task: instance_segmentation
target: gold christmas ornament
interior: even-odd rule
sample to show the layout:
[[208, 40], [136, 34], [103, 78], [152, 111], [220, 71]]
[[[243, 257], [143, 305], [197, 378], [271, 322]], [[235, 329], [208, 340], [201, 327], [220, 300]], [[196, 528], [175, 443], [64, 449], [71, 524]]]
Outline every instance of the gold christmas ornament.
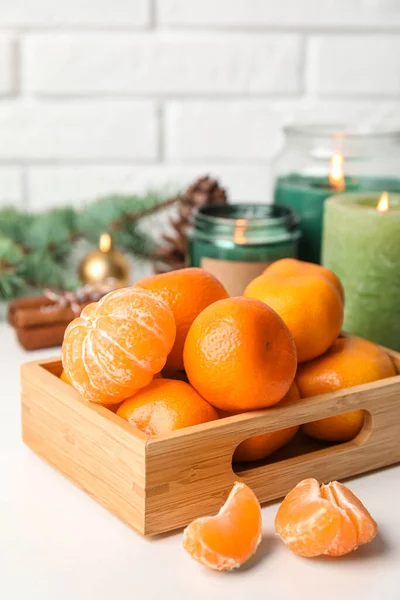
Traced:
[[129, 285], [129, 267], [126, 258], [119, 252], [113, 249], [112, 240], [111, 236], [107, 233], [101, 233], [99, 240], [99, 248], [89, 253], [81, 262], [79, 268], [79, 277], [82, 283], [94, 286], [99, 285], [109, 285], [115, 288], [125, 287]]

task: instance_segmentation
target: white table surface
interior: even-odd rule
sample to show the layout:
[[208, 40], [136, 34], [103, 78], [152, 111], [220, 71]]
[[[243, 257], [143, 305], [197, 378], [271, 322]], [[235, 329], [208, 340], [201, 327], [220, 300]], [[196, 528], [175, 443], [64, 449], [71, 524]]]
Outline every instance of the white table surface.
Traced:
[[176, 600], [224, 599], [313, 600], [400, 600], [400, 465], [350, 480], [348, 484], [367, 506], [379, 525], [380, 535], [369, 545], [342, 559], [303, 559], [292, 554], [273, 533], [273, 523], [277, 504], [263, 508], [264, 538], [256, 556], [241, 570], [230, 573], [219, 573], [206, 569], [192, 560], [181, 548], [182, 531], [152, 539], [142, 538], [25, 447], [20, 440], [19, 367], [22, 362], [57, 354], [54, 350], [26, 353], [16, 343], [12, 329], [0, 323], [0, 600], [124, 600], [146, 600], [168, 598]]

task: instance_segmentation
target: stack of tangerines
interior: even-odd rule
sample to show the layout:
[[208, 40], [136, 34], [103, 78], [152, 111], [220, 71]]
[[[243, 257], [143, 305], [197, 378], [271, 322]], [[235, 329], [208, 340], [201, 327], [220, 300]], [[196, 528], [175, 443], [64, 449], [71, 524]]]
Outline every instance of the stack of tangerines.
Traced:
[[[282, 259], [269, 266], [264, 273], [249, 284], [242, 297], [230, 298], [220, 282], [202, 269], [190, 268], [142, 279], [132, 287], [112, 292], [97, 303], [87, 306], [67, 329], [63, 346], [64, 375], [87, 400], [107, 405], [125, 419], [149, 435], [158, 435], [240, 412], [269, 407], [280, 402], [289, 402], [395, 375], [394, 365], [388, 355], [373, 343], [355, 338], [339, 338], [343, 320], [344, 302], [343, 287], [335, 274], [324, 267], [291, 259]], [[355, 437], [363, 425], [363, 411], [354, 411], [303, 425], [304, 432], [313, 437], [330, 441], [345, 441]], [[298, 426], [245, 440], [235, 451], [234, 461], [252, 461], [266, 457], [293, 438]]]
[[[190, 268], [146, 278], [129, 287], [109, 293], [98, 302], [88, 305], [67, 329], [62, 349], [63, 379], [74, 386], [86, 400], [105, 405], [148, 435], [161, 435], [171, 431], [246, 411], [266, 408], [281, 402], [298, 402], [303, 398], [395, 375], [395, 369], [388, 355], [375, 344], [355, 338], [340, 338], [344, 309], [344, 289], [335, 274], [323, 267], [290, 259], [284, 259], [271, 264], [263, 274], [249, 284], [242, 297], [230, 298], [220, 282], [202, 269]], [[321, 440], [341, 441], [353, 438], [361, 430], [363, 419], [362, 410], [302, 425], [304, 432]], [[293, 438], [299, 427], [291, 428], [254, 437], [241, 443], [233, 458], [238, 461], [258, 460], [272, 453]], [[339, 491], [306, 485], [306, 498], [315, 503], [315, 511], [326, 502], [334, 503], [336, 513], [347, 499], [338, 498]], [[194, 555], [199, 550], [191, 546], [194, 538], [188, 532], [186, 545]], [[281, 535], [293, 538], [293, 532], [280, 523]], [[335, 553], [334, 536], [326, 546], [326, 553]]]

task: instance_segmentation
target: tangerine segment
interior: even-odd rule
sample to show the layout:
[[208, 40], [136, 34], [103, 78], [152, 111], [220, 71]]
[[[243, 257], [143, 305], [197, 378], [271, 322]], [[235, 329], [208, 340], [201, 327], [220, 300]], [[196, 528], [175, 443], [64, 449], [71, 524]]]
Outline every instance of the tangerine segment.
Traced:
[[187, 336], [184, 349], [184, 357], [185, 369], [190, 382], [196, 390], [214, 406], [224, 411], [243, 411], [266, 407], [278, 403], [288, 391], [295, 375], [297, 364], [295, 344], [289, 330], [277, 313], [260, 301], [242, 297], [237, 297], [218, 301], [205, 309], [194, 321]]
[[139, 389], [150, 383], [154, 374], [160, 372], [164, 366], [175, 339], [176, 327], [172, 312], [168, 306], [149, 292], [140, 288], [130, 287], [111, 292], [102, 298], [99, 302], [90, 304], [83, 309], [81, 316], [70, 323], [65, 333], [62, 349], [62, 357], [63, 367], [68, 378], [85, 399], [103, 404], [116, 404], [133, 395]]
[[322, 486], [314, 479], [306, 479], [301, 482], [286, 496], [278, 510], [275, 521], [276, 532], [291, 549], [298, 554], [305, 557], [313, 557], [321, 555], [336, 556], [341, 556], [354, 550], [359, 546], [372, 540], [377, 532], [377, 525], [365, 507], [347, 487], [337, 481]]
[[197, 316], [205, 308], [216, 301], [229, 297], [225, 287], [212, 275], [202, 268], [191, 268], [181, 269], [168, 273], [151, 276], [140, 280], [135, 285], [146, 289], [152, 292], [161, 299], [171, 308], [176, 322], [177, 332], [174, 346], [167, 360], [166, 367], [167, 373], [183, 370], [183, 349], [187, 334], [192, 323]]
[[242, 565], [254, 554], [261, 540], [262, 534], [262, 528], [261, 507], [253, 491], [243, 483], [236, 482], [225, 503], [217, 515], [210, 517], [203, 517], [195, 520], [184, 530], [183, 539], [183, 547], [195, 560], [208, 567], [218, 570], [232, 570]]
[[121, 417], [149, 435], [161, 435], [171, 431], [215, 420], [219, 418], [217, 411], [188, 384], [182, 381], [161, 378], [154, 380], [146, 387], [141, 390], [133, 397], [125, 400], [118, 409], [117, 414]]
[[359, 546], [370, 542], [376, 536], [378, 527], [376, 523], [368, 511], [359, 499], [346, 486], [336, 481], [321, 487], [321, 492], [330, 487], [338, 507], [347, 514], [355, 529], [357, 539], [357, 543], [354, 549]]

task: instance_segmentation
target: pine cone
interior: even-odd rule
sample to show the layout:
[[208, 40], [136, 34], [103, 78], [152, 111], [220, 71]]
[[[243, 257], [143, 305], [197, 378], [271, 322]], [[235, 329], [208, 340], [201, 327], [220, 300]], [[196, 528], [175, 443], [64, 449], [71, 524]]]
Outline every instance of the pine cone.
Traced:
[[217, 180], [207, 176], [198, 179], [186, 189], [186, 191], [177, 198], [178, 208], [178, 215], [176, 219], [170, 219], [170, 224], [173, 230], [170, 234], [162, 234], [163, 244], [159, 246], [155, 253], [155, 263], [154, 268], [156, 273], [162, 273], [177, 269], [184, 268], [187, 264], [187, 231], [190, 221], [192, 213], [195, 208], [200, 208], [208, 204], [227, 204], [227, 195], [225, 189], [220, 186]]

